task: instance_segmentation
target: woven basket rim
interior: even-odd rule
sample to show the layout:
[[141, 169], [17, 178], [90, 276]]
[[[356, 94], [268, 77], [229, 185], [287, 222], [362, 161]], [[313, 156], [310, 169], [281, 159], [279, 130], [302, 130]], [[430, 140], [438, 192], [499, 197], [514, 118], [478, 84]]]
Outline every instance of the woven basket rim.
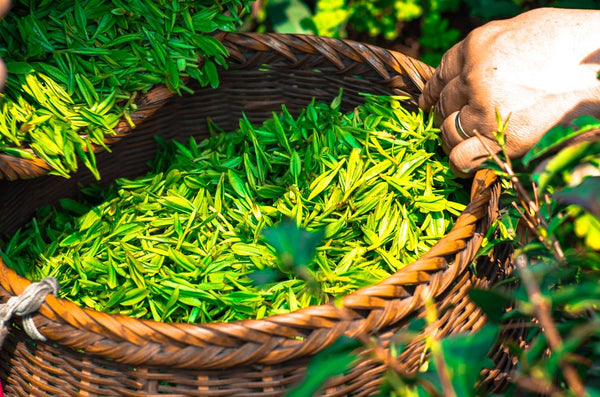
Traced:
[[[475, 175], [469, 205], [457, 219], [451, 231], [418, 260], [404, 267], [389, 277], [371, 286], [362, 288], [341, 298], [341, 306], [330, 303], [306, 308], [257, 320], [253, 319], [198, 324], [168, 323], [138, 319], [119, 314], [109, 314], [78, 306], [73, 302], [49, 295], [34, 319], [41, 333], [51, 340], [52, 327], [65, 323], [72, 328], [104, 336], [117, 342], [122, 341], [142, 347], [154, 344], [177, 343], [186, 346], [202, 347], [208, 343], [226, 348], [235, 348], [240, 345], [239, 332], [246, 333], [241, 341], [264, 344], [264, 349], [287, 343], [285, 348], [294, 351], [291, 355], [302, 356], [304, 346], [310, 344], [315, 333], [326, 332], [332, 341], [343, 334], [351, 336], [364, 331], [375, 332], [398, 321], [416, 310], [427, 300], [440, 295], [473, 260], [485, 230], [493, 221], [488, 209], [497, 180], [493, 170], [480, 170]], [[333, 64], [344, 66], [338, 53], [329, 49], [342, 47], [366, 59], [373, 68], [383, 70], [383, 78], [394, 78], [389, 69], [398, 73], [411, 73], [416, 86], [421, 90], [433, 68], [402, 54], [364, 43], [307, 35], [285, 34], [227, 33], [219, 36], [221, 40], [238, 43], [253, 42], [259, 47], [278, 48], [283, 57], [293, 60], [293, 55], [286, 46], [291, 41], [293, 45], [307, 43], [329, 55]], [[6, 266], [0, 259], [0, 284], [9, 294], [18, 295], [31, 283]], [[260, 364], [282, 361], [278, 356], [266, 352], [257, 359]], [[141, 103], [139, 119], [144, 120], [161, 107], [155, 104], [148, 110]], [[93, 354], [103, 356], [102, 349], [90, 349]], [[71, 347], [88, 351], [76, 341]], [[399, 298], [408, 301], [409, 305], [399, 305]], [[272, 343], [269, 333], [280, 339]], [[162, 93], [166, 100], [172, 94]], [[423, 285], [432, 285], [436, 288], [427, 288]], [[128, 363], [127, 358], [121, 358], [122, 362]], [[232, 53], [234, 59], [241, 54]], [[315, 348], [321, 351], [326, 345]], [[165, 91], [164, 86], [155, 89]], [[380, 316], [372, 315], [375, 310]], [[125, 135], [119, 132], [119, 139]], [[306, 335], [299, 335], [303, 329]], [[447, 273], [453, 277], [444, 277]]]

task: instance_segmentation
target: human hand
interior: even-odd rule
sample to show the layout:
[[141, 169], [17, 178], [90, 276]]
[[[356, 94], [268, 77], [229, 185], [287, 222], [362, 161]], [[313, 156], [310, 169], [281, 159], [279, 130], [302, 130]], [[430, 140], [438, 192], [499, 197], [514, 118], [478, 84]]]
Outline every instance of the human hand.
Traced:
[[[493, 150], [499, 150], [493, 134], [497, 129], [496, 110], [504, 120], [511, 114], [505, 134], [507, 155], [512, 158], [523, 156], [549, 128], [559, 124], [565, 125], [582, 114], [600, 117], [600, 81], [597, 77], [600, 66], [600, 11], [541, 8], [529, 11], [511, 19], [490, 22], [474, 30], [446, 53], [431, 79], [427, 83], [419, 100], [420, 107], [427, 111], [434, 105], [434, 112], [453, 170], [462, 175], [483, 162], [489, 154], [472, 130], [477, 130]], [[459, 125], [466, 135], [462, 135], [456, 127], [460, 111]]]
[[[7, 73], [5, 63], [0, 58], [0, 90], [2, 90], [5, 82]], [[10, 0], [0, 0], [0, 18], [2, 18], [8, 11], [10, 7]]]

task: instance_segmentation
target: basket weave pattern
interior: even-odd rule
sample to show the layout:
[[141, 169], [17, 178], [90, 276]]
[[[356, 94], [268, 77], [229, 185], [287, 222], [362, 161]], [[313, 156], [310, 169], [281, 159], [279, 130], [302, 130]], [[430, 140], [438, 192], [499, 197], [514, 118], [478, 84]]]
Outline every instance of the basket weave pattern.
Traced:
[[[7, 396], [105, 395], [110, 396], [184, 395], [213, 396], [278, 396], [302, 378], [309, 359], [342, 335], [375, 334], [385, 347], [397, 331], [406, 327], [411, 319], [423, 314], [424, 302], [434, 298], [441, 317], [435, 325], [439, 336], [481, 328], [486, 318], [466, 296], [470, 286], [487, 287], [505, 276], [507, 262], [497, 259], [482, 261], [475, 272], [470, 267], [485, 234], [498, 213], [499, 187], [493, 171], [479, 171], [473, 180], [471, 201], [449, 234], [418, 260], [378, 284], [359, 290], [345, 297], [341, 308], [326, 304], [259, 320], [204, 324], [168, 324], [87, 310], [50, 295], [33, 320], [48, 342], [32, 342], [20, 331], [18, 319], [0, 355], [0, 374]], [[195, 94], [177, 98], [160, 85], [139, 99], [137, 113], [132, 116], [138, 127], [133, 131], [123, 122], [116, 129], [116, 135], [110, 139], [112, 153], [98, 153], [98, 163], [104, 184], [121, 176], [133, 177], [146, 172], [146, 164], [156, 152], [153, 134], [169, 139], [207, 136], [206, 120], [208, 116], [225, 130], [234, 130], [243, 111], [253, 123], [265, 120], [284, 103], [295, 114], [313, 98], [328, 102], [344, 88], [343, 105], [347, 110], [362, 102], [359, 92], [409, 96], [412, 107], [433, 69], [413, 59], [394, 52], [360, 43], [310, 36], [247, 33], [218, 36], [231, 53], [229, 68], [221, 73], [219, 89], [198, 88]], [[77, 186], [92, 181], [88, 171], [82, 170], [68, 180], [48, 176], [10, 182], [6, 179], [30, 178], [44, 174], [38, 163], [6, 161], [0, 157], [0, 168], [5, 180], [0, 182], [0, 229], [9, 234], [25, 222], [39, 206], [76, 194]], [[385, 367], [365, 351], [362, 358], [346, 375], [329, 381], [322, 394], [328, 396], [376, 394]], [[20, 293], [30, 283], [2, 264], [0, 271], [0, 300]], [[412, 341], [400, 358], [408, 373], [416, 371], [423, 359], [422, 337]], [[501, 352], [494, 356], [502, 374], [510, 364]], [[495, 375], [487, 380], [493, 385]]]

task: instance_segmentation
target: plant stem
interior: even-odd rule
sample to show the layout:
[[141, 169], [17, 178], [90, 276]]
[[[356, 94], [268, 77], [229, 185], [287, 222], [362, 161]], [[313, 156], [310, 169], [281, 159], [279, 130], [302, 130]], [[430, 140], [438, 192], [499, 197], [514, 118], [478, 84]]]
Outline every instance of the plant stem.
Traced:
[[536, 216], [532, 216], [528, 213], [519, 212], [525, 219], [528, 225], [542, 243], [550, 250], [560, 263], [564, 263], [564, 254], [559, 243], [553, 235], [546, 237], [539, 233], [538, 228], [548, 229], [548, 224], [541, 214], [537, 199], [533, 200], [522, 184], [510, 165], [506, 162], [502, 161], [499, 157], [491, 148], [475, 128], [473, 132], [492, 158], [502, 169], [509, 177], [511, 183], [517, 192], [517, 196], [523, 208], [530, 209], [528, 210]]
[[522, 389], [528, 391], [537, 395], [550, 395], [553, 397], [563, 396], [565, 393], [555, 386], [547, 383], [541, 380], [535, 378], [523, 376], [519, 376], [513, 381]]
[[[450, 379], [447, 366], [441, 348], [436, 348], [432, 354], [438, 374], [442, 387], [444, 397], [456, 397], [456, 394]], [[434, 335], [436, 345], [440, 343], [438, 339]]]
[[[437, 371], [441, 385], [443, 394], [444, 397], [456, 397], [456, 393], [452, 384], [448, 371], [448, 367], [445, 360], [438, 334], [438, 328], [434, 328], [429, 332], [432, 340], [431, 345], [431, 355]], [[435, 325], [434, 321], [439, 318], [438, 313], [434, 304], [431, 299], [427, 299], [425, 305], [426, 317], [430, 330]]]
[[[549, 305], [543, 296], [531, 272], [528, 267], [528, 261], [526, 255], [520, 254], [515, 257], [515, 264], [521, 275], [522, 280], [530, 299], [534, 306], [534, 310], [552, 351], [558, 351], [562, 349], [563, 345], [562, 340], [552, 318]], [[584, 396], [586, 393], [582, 382], [575, 368], [568, 363], [561, 361], [560, 366], [563, 371], [566, 381], [572, 391], [578, 396]]]
[[[528, 208], [531, 213], [525, 213], [515, 206], [531, 230], [537, 235], [539, 240], [549, 249], [560, 263], [564, 263], [564, 254], [556, 238], [552, 235], [546, 237], [540, 233], [540, 229], [548, 231], [548, 224], [541, 214], [537, 195], [532, 199], [508, 163], [501, 160], [497, 154], [493, 151], [477, 130], [472, 130], [492, 158], [509, 177], [523, 208]], [[515, 264], [520, 273], [529, 298], [533, 305], [536, 316], [546, 337], [551, 351], [556, 352], [562, 349], [563, 343], [552, 317], [550, 308], [543, 296], [528, 266], [527, 256], [523, 254], [517, 254], [514, 260]], [[560, 366], [569, 387], [576, 396], [583, 396], [587, 393], [577, 372], [573, 366], [561, 359]]]

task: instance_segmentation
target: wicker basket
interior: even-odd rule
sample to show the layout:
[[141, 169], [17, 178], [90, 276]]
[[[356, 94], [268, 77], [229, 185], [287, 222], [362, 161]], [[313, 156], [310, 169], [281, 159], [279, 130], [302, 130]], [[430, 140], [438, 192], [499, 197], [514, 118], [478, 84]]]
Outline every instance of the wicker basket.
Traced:
[[[485, 234], [498, 211], [499, 187], [492, 171], [478, 171], [472, 185], [471, 201], [451, 232], [424, 256], [377, 285], [365, 288], [343, 298], [343, 309], [326, 304], [260, 320], [204, 324], [168, 324], [96, 312], [49, 295], [33, 321], [48, 342], [32, 341], [21, 329], [20, 320], [16, 320], [0, 354], [0, 376], [7, 396], [146, 396], [150, 395], [193, 396], [278, 396], [301, 380], [310, 358], [341, 336], [365, 333], [376, 336], [385, 347], [396, 332], [406, 327], [411, 319], [423, 314], [424, 302], [433, 297], [442, 315], [436, 325], [438, 335], [477, 330], [486, 321], [483, 313], [468, 299], [467, 291], [471, 286], [486, 287], [504, 278], [507, 262], [497, 258], [485, 258], [476, 269], [470, 266]], [[168, 139], [207, 135], [205, 118], [209, 116], [224, 129], [235, 129], [242, 111], [255, 123], [265, 119], [284, 102], [292, 112], [300, 110], [314, 97], [329, 102], [343, 87], [346, 110], [362, 102], [359, 92], [410, 96], [413, 104], [433, 69], [401, 54], [355, 42], [300, 35], [254, 34], [220, 34], [220, 38], [231, 53], [229, 69], [221, 72], [219, 89], [198, 88], [195, 94], [177, 98], [160, 85], [138, 100], [139, 111], [132, 116], [139, 126], [132, 133], [124, 122], [118, 126], [115, 141], [111, 153], [98, 153], [98, 163], [104, 183], [121, 176], [137, 176], [147, 171], [146, 164], [156, 152], [155, 133]], [[40, 160], [28, 161], [0, 156], [0, 168], [5, 180], [0, 181], [0, 227], [8, 234], [24, 223], [40, 205], [55, 202], [58, 198], [76, 195], [78, 185], [93, 181], [88, 171], [82, 170], [70, 179], [48, 176], [10, 182], [6, 180], [44, 175], [46, 168]], [[321, 393], [326, 396], [369, 395], [376, 393], [386, 367], [366, 352], [346, 375], [330, 380]], [[0, 271], [0, 300], [22, 293], [29, 282], [2, 264]], [[484, 382], [490, 391], [500, 389], [512, 361], [500, 348], [491, 353], [497, 365]], [[423, 338], [416, 338], [399, 358], [408, 372], [416, 371], [423, 359]]]

